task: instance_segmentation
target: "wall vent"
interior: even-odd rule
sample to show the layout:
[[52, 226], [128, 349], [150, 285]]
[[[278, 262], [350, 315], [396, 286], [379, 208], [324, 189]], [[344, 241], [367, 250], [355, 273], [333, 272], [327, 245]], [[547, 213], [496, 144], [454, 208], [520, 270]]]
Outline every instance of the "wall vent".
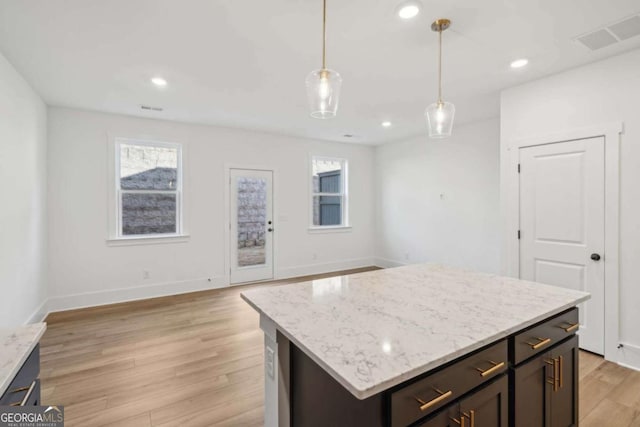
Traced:
[[591, 50], [597, 50], [640, 35], [640, 15], [634, 15], [610, 25], [595, 30], [580, 36], [575, 39]]
[[141, 105], [141, 109], [145, 110], [154, 111], [160, 112], [163, 111], [163, 108], [159, 107], [154, 107], [145, 105]]

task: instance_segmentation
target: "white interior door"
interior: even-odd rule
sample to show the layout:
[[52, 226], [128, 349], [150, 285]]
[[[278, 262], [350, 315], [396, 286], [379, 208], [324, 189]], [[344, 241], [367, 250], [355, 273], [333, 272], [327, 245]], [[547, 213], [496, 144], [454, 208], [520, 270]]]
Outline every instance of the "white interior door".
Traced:
[[593, 138], [528, 147], [520, 149], [520, 278], [585, 291], [591, 293], [591, 299], [580, 307], [580, 347], [599, 354], [604, 354], [604, 253], [605, 233], [604, 222], [605, 184], [604, 153], [605, 143], [603, 137]]
[[272, 171], [239, 169], [230, 169], [230, 283], [233, 284], [273, 279], [273, 196], [272, 185], [273, 175]]

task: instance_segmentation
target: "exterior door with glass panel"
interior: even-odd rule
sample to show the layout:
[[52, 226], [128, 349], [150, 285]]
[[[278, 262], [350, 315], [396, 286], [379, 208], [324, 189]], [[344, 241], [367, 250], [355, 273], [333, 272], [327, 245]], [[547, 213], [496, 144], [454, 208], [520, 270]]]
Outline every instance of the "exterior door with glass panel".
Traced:
[[264, 170], [230, 169], [230, 176], [230, 270], [230, 283], [234, 284], [273, 279], [273, 235], [274, 234], [272, 188], [273, 172]]
[[580, 347], [598, 354], [604, 353], [604, 283], [605, 256], [603, 252], [605, 240], [605, 188], [604, 137], [593, 138], [520, 148], [520, 277], [524, 279], [589, 292], [592, 298], [580, 306]]

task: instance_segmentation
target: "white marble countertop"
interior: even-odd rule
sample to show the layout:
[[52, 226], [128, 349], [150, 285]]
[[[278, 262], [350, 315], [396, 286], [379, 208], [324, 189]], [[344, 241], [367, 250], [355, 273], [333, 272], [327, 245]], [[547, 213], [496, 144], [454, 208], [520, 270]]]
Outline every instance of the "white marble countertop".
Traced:
[[273, 321], [285, 336], [359, 399], [364, 399], [428, 371], [585, 301], [591, 297], [587, 293], [499, 276], [472, 272], [431, 264], [423, 264], [389, 269], [294, 284], [253, 289], [242, 293], [242, 297], [260, 313]]
[[46, 323], [36, 323], [12, 329], [0, 329], [0, 396], [4, 393], [32, 351], [35, 347], [46, 330]]

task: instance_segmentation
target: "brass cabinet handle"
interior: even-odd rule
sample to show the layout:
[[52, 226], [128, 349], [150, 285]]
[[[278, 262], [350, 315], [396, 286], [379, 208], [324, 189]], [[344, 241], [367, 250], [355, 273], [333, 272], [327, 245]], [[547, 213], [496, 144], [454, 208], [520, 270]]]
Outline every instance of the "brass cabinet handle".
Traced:
[[558, 368], [559, 366], [558, 373], [558, 382], [560, 390], [562, 387], [563, 389], [563, 356], [559, 356], [558, 359]]
[[460, 419], [460, 420], [450, 417], [451, 420], [462, 427], [465, 427], [465, 419], [462, 415]]
[[27, 386], [23, 387], [11, 390], [10, 391], [9, 393], [13, 394], [18, 393], [20, 392], [29, 390], [30, 386]]
[[568, 323], [567, 322], [568, 326], [560, 326], [564, 331], [568, 333], [573, 331], [579, 328], [579, 322], [574, 324]]
[[489, 361], [493, 366], [489, 369], [483, 370], [479, 368], [475, 368], [480, 374], [483, 377], [490, 375], [505, 366], [505, 362], [495, 363], [497, 362]]
[[16, 392], [19, 390], [20, 391], [28, 390], [24, 397], [23, 398], [20, 402], [14, 402], [9, 405], [14, 407], [21, 406], [25, 406], [31, 395], [37, 383], [37, 379], [36, 381], [35, 379], [29, 387], [24, 387], [20, 389], [17, 389]]
[[427, 402], [415, 396], [416, 401], [417, 401], [421, 404], [420, 409], [422, 412], [433, 406], [439, 403], [452, 396], [452, 391], [443, 392], [435, 388], [433, 389], [441, 395]]
[[554, 392], [558, 391], [559, 387], [562, 381], [558, 379], [558, 372], [560, 369], [559, 365], [560, 365], [559, 359], [557, 359], [553, 358], [553, 359], [549, 361], [545, 361], [548, 365], [552, 365], [553, 367], [553, 376], [551, 380], [547, 380], [548, 383], [553, 385], [553, 390]]
[[538, 349], [550, 343], [551, 342], [551, 338], [535, 338], [539, 341], [538, 343], [534, 343], [526, 342], [526, 344], [530, 345], [534, 351], [535, 350]]
[[465, 417], [469, 418], [470, 422], [470, 427], [475, 427], [475, 412], [474, 410], [470, 410], [469, 413], [464, 412], [462, 419]]

